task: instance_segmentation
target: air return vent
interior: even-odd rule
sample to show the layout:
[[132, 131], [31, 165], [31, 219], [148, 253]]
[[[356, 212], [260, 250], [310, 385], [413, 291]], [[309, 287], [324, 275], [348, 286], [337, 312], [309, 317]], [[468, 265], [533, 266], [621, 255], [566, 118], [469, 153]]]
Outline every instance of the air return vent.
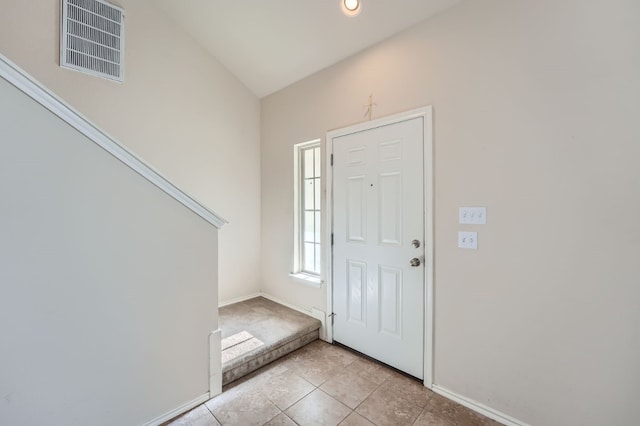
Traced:
[[61, 66], [84, 72], [93, 75], [122, 82], [123, 78], [124, 46], [124, 17], [123, 10], [100, 0], [62, 0]]

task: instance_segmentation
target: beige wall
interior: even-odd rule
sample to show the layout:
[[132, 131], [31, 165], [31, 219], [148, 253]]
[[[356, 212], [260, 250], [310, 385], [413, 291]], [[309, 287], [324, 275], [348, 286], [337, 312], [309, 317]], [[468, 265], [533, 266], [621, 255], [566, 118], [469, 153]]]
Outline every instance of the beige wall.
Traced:
[[0, 0], [0, 52], [36, 78], [51, 90], [182, 189], [231, 222], [220, 232], [220, 301], [229, 300], [259, 291], [260, 188], [259, 183], [259, 101], [233, 76], [183, 32], [156, 10], [151, 1], [120, 0], [113, 3], [124, 7], [126, 16], [126, 31], [125, 84], [119, 84], [59, 68], [59, 0], [39, 1], [37, 8], [30, 2]]
[[217, 304], [217, 230], [208, 223], [35, 102], [0, 77], [0, 233], [0, 396], [0, 425], [142, 425], [209, 393], [209, 334], [218, 327]]
[[[640, 3], [634, 0], [558, 1], [471, 0], [379, 45], [262, 100], [262, 257], [263, 291], [305, 309], [325, 307], [325, 291], [303, 286], [289, 278], [292, 255], [292, 145], [324, 136], [326, 131], [361, 121], [368, 95], [374, 93], [375, 117], [433, 104], [435, 117], [435, 383], [533, 425], [629, 425], [637, 423], [640, 368], [640, 221], [636, 218], [640, 207], [640, 122], [636, 116], [640, 108]], [[457, 225], [458, 206], [487, 205], [488, 225], [475, 227]], [[478, 230], [479, 250], [468, 251], [455, 248], [458, 230]]]

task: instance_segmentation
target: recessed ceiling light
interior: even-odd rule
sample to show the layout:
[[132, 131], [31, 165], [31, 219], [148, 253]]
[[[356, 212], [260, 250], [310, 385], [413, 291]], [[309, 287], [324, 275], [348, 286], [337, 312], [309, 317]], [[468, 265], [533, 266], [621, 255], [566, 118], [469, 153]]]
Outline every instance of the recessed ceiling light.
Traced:
[[355, 16], [359, 14], [361, 9], [361, 7], [360, 0], [341, 0], [342, 8], [344, 13], [348, 16]]

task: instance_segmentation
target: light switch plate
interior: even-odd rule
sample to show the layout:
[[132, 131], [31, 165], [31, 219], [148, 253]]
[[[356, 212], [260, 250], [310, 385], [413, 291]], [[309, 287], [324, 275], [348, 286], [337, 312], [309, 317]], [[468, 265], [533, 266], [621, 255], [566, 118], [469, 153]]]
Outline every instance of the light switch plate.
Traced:
[[477, 232], [458, 232], [458, 247], [465, 249], [477, 249], [477, 238], [478, 240]]
[[459, 207], [459, 224], [486, 224], [486, 207]]

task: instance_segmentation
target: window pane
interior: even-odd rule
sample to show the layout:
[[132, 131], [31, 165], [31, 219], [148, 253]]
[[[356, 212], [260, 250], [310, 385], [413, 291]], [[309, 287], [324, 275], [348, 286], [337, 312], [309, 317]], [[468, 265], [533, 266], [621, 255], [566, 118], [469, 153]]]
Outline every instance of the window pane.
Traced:
[[314, 195], [315, 179], [306, 179], [303, 181], [304, 203], [304, 207], [303, 205], [304, 210], [315, 210], [314, 203]]
[[303, 241], [308, 242], [314, 242], [315, 232], [314, 227], [315, 223], [314, 219], [315, 211], [310, 211], [308, 212], [304, 212], [304, 232]]
[[319, 211], [316, 211], [314, 217], [315, 215], [315, 225], [314, 242], [319, 243], [320, 243], [321, 237], [321, 215]]
[[315, 244], [311, 243], [304, 243], [304, 251], [303, 255], [304, 261], [304, 270], [311, 272], [314, 272], [315, 268]]
[[309, 178], [313, 177], [314, 170], [313, 168], [314, 166], [313, 149], [307, 149], [303, 151], [303, 173], [304, 171], [303, 178]]
[[320, 244], [315, 244], [315, 269], [314, 271], [319, 274], [320, 272], [320, 263], [321, 255], [320, 250], [321, 252], [321, 248]]
[[319, 178], [315, 178], [313, 183], [314, 191], [314, 209], [316, 210], [320, 210], [320, 206], [321, 206], [320, 202], [321, 198], [321, 183]]
[[321, 175], [321, 164], [320, 147], [317, 147], [313, 149], [314, 153], [315, 166], [314, 171], [314, 177], [320, 177]]
[[297, 244], [299, 248], [296, 252], [296, 258], [294, 262], [298, 271], [316, 275], [320, 274], [321, 250], [320, 242], [321, 238], [321, 214], [320, 210], [321, 198], [321, 165], [322, 161], [320, 143], [303, 143], [295, 146], [298, 166], [297, 175], [296, 214], [298, 227], [296, 231]]

